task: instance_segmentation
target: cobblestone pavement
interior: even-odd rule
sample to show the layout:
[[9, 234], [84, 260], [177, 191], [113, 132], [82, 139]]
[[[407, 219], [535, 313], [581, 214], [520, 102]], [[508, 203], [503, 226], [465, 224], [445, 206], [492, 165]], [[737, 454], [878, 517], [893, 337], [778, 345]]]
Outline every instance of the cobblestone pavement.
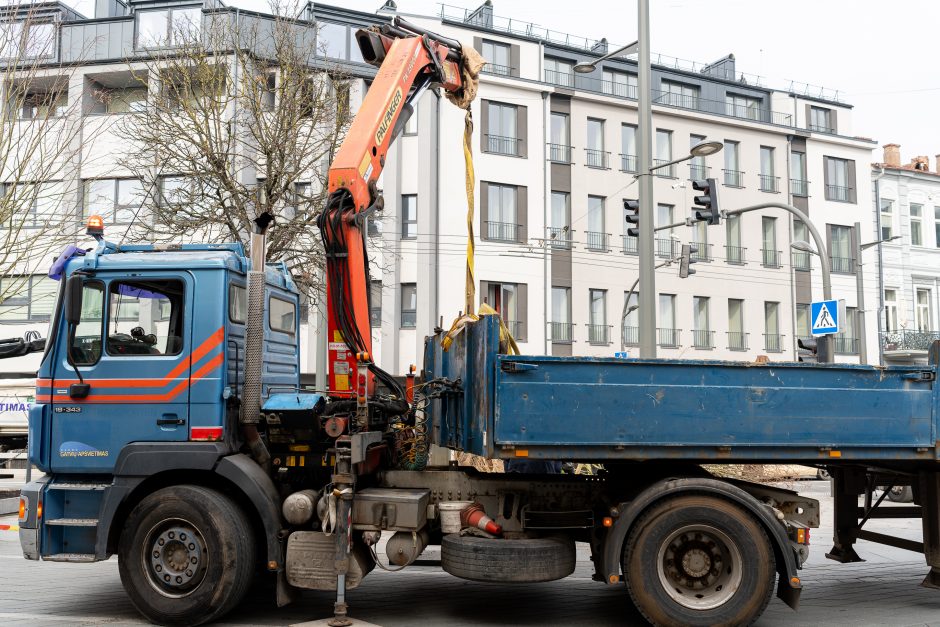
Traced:
[[[643, 623], [622, 587], [608, 587], [592, 581], [587, 549], [579, 544], [579, 565], [573, 576], [548, 584], [505, 586], [468, 582], [453, 577], [434, 567], [412, 567], [401, 573], [372, 572], [360, 588], [349, 593], [352, 617], [386, 627], [422, 625], [634, 625]], [[842, 565], [826, 560], [823, 553], [831, 547], [831, 506], [826, 482], [801, 482], [795, 486], [801, 493], [823, 501], [823, 527], [814, 531], [812, 557], [801, 574], [805, 585], [799, 612], [794, 612], [775, 597], [758, 625], [940, 625], [940, 592], [919, 587], [927, 568], [921, 555], [860, 541], [857, 547], [865, 563]], [[99, 624], [131, 625], [143, 624], [122, 589], [115, 559], [95, 564], [68, 564], [32, 562], [22, 559], [16, 532], [0, 531], [0, 625], [36, 627]], [[278, 610], [273, 603], [273, 589], [267, 588], [253, 591], [245, 602], [225, 620], [227, 625], [285, 625], [327, 617], [331, 609], [331, 594], [309, 592], [296, 604]], [[920, 540], [919, 521], [880, 521], [871, 529]], [[0, 524], [16, 523], [13, 517], [1, 517]]]

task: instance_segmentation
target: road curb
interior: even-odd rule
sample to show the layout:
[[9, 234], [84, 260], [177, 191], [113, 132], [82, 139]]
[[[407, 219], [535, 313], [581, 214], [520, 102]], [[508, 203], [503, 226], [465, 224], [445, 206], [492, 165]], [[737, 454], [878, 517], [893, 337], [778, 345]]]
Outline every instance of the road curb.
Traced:
[[0, 498], [0, 515], [10, 514], [18, 512], [19, 504], [19, 497], [11, 497], [9, 498]]

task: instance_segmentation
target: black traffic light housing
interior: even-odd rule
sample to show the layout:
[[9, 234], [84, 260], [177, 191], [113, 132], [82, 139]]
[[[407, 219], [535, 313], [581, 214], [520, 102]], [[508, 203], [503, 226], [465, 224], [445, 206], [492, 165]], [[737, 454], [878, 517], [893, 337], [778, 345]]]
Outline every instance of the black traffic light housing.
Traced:
[[638, 237], [639, 231], [638, 232], [640, 208], [639, 201], [635, 199], [624, 199], [623, 204], [625, 212], [625, 221], [630, 224], [635, 225], [627, 228], [627, 235], [631, 237]]
[[704, 180], [694, 180], [692, 183], [694, 189], [703, 193], [694, 197], [694, 202], [696, 206], [694, 210], [695, 219], [699, 221], [704, 221], [709, 225], [718, 225], [720, 222], [720, 211], [718, 199], [718, 190], [716, 182], [712, 177]]
[[690, 275], [695, 273], [696, 271], [689, 266], [696, 262], [691, 256], [698, 252], [698, 246], [691, 244], [682, 245], [679, 269], [679, 278], [686, 278]]
[[816, 338], [798, 338], [798, 362], [818, 363], [818, 346]]

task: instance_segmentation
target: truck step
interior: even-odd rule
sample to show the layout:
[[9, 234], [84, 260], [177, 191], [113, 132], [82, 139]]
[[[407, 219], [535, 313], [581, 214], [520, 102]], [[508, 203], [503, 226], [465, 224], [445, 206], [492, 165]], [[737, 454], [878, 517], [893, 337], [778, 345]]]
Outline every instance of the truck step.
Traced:
[[44, 521], [46, 525], [55, 526], [89, 527], [96, 527], [98, 523], [98, 518], [58, 518]]
[[50, 490], [62, 490], [85, 491], [104, 490], [112, 485], [109, 483], [97, 483], [67, 482], [50, 484], [47, 489]]
[[41, 557], [44, 561], [67, 562], [77, 562], [86, 563], [95, 562], [95, 555], [91, 553], [86, 554], [84, 553], [61, 553]]

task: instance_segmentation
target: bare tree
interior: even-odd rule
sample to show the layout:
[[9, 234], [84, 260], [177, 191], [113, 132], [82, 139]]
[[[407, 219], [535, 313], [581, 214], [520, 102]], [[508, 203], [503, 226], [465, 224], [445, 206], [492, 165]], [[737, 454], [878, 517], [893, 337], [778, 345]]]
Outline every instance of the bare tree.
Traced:
[[128, 61], [138, 81], [148, 85], [150, 96], [145, 110], [122, 121], [120, 132], [136, 147], [129, 156], [127, 165], [153, 192], [145, 205], [152, 215], [152, 237], [159, 241], [198, 237], [204, 241], [235, 241], [247, 246], [253, 219], [266, 212], [276, 217], [277, 227], [269, 231], [267, 259], [285, 261], [308, 291], [317, 288], [316, 273], [324, 261], [315, 220], [326, 199], [326, 174], [334, 151], [338, 148], [349, 122], [349, 82], [341, 72], [318, 55], [315, 25], [279, 15], [275, 6], [274, 16], [266, 17], [224, 10], [205, 12], [197, 20], [175, 21], [166, 34], [168, 40], [145, 60]]

